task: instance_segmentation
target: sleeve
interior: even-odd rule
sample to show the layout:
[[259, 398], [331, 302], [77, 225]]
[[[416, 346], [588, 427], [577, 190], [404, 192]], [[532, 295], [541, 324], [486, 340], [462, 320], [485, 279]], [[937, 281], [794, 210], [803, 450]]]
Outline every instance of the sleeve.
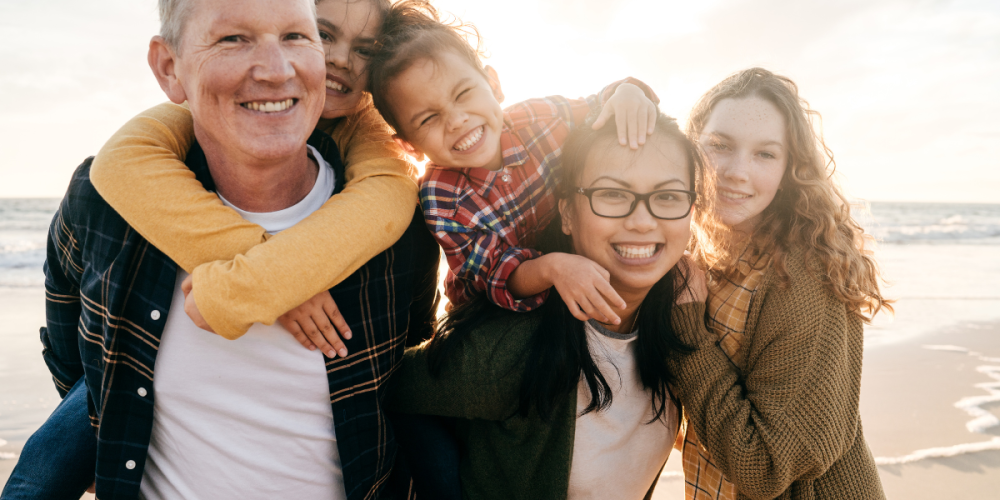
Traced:
[[596, 94], [584, 98], [572, 99], [560, 96], [551, 96], [529, 100], [515, 104], [506, 110], [507, 117], [511, 124], [511, 129], [516, 130], [532, 126], [539, 123], [557, 119], [564, 121], [571, 130], [586, 123], [592, 118], [596, 118], [602, 108], [622, 83], [628, 83], [633, 84], [640, 88], [653, 103], [659, 104], [659, 98], [648, 85], [637, 79], [629, 77], [609, 84]]
[[422, 203], [425, 207], [425, 221], [445, 254], [450, 270], [445, 280], [445, 292], [451, 303], [460, 304], [466, 302], [479, 293], [486, 293], [489, 300], [504, 309], [521, 312], [533, 310], [542, 304], [548, 296], [547, 292], [522, 299], [515, 299], [506, 286], [507, 279], [520, 263], [541, 256], [540, 251], [508, 245], [496, 232], [469, 227], [452, 219], [433, 214], [427, 203]]
[[215, 331], [226, 338], [239, 338], [255, 321], [268, 324], [321, 291], [334, 286], [398, 239], [408, 226], [417, 199], [414, 172], [378, 117], [367, 109], [341, 130], [334, 129], [349, 162], [345, 189], [297, 226], [270, 238], [260, 226], [249, 223], [205, 189], [181, 160], [193, 140], [193, 127], [188, 109], [168, 103], [152, 108], [130, 121], [100, 150], [90, 177], [100, 193], [139, 233], [193, 275], [195, 299], [202, 314]]
[[40, 337], [43, 347], [43, 358], [52, 376], [60, 397], [65, 397], [74, 384], [84, 373], [79, 349], [78, 336], [81, 315], [80, 282], [83, 267], [80, 257], [80, 249], [71, 224], [66, 218], [67, 214], [72, 214], [67, 198], [63, 201], [50, 226], [47, 244], [47, 253], [44, 265], [46, 301], [46, 326], [40, 329]]
[[534, 322], [507, 319], [494, 321], [469, 332], [444, 363], [439, 374], [431, 375], [428, 363], [428, 343], [407, 349], [397, 372], [391, 376], [387, 400], [389, 409], [397, 412], [436, 415], [469, 419], [506, 420], [518, 410], [520, 384], [527, 347], [536, 326]]
[[824, 293], [817, 285], [778, 291], [766, 297], [747, 358], [747, 366], [742, 375], [712, 339], [704, 324], [705, 304], [685, 304], [674, 309], [673, 324], [681, 339], [698, 348], [694, 354], [671, 361], [671, 368], [676, 374], [686, 414], [701, 441], [709, 450], [726, 477], [735, 484], [740, 493], [754, 499], [774, 498], [789, 488], [793, 481], [819, 477], [849, 449], [855, 440], [860, 421], [858, 405], [861, 367], [861, 335], [849, 333], [847, 311], [832, 295]]

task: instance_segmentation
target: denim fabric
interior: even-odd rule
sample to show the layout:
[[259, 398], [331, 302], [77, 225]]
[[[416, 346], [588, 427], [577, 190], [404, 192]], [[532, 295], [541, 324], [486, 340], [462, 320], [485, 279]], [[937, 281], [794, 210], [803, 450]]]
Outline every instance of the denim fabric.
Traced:
[[459, 445], [454, 433], [454, 419], [441, 416], [392, 413], [389, 416], [406, 469], [412, 478], [414, 491], [418, 499], [449, 500], [462, 500], [459, 473]]
[[97, 445], [95, 430], [91, 425], [88, 412], [87, 389], [81, 377], [45, 422], [26, 442], [19, 459], [0, 496], [1, 500], [78, 500], [94, 480]]

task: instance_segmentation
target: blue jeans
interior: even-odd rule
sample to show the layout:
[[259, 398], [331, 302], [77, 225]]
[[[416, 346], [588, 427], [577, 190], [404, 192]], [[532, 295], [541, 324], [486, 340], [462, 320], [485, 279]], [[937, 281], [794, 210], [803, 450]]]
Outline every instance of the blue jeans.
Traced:
[[18, 461], [0, 496], [0, 500], [58, 500], [67, 499], [78, 500], [93, 481], [96, 462], [97, 440], [89, 418], [86, 386], [82, 377], [74, 386], [45, 422], [26, 442]]
[[418, 499], [445, 500], [462, 500], [459, 476], [459, 444], [454, 434], [454, 419], [439, 416], [392, 413], [388, 415], [394, 431], [402, 461], [397, 460], [397, 465], [402, 466], [413, 479], [413, 485]]

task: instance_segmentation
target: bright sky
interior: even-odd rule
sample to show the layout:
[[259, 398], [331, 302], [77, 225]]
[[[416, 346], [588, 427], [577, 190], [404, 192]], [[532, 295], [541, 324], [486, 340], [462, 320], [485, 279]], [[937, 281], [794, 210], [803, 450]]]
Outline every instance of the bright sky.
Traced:
[[[825, 138], [835, 154], [840, 172], [852, 195], [873, 200], [1000, 202], [1000, 119], [1000, 3], [993, 0], [839, 0], [688, 0], [520, 0], [488, 1], [438, 0], [436, 5], [478, 25], [492, 57], [487, 61], [498, 70], [509, 104], [533, 96], [557, 94], [575, 97], [594, 93], [607, 83], [631, 75], [648, 82], [661, 98], [661, 109], [683, 120], [697, 97], [730, 73], [756, 64], [791, 77], [799, 84], [801, 94], [824, 116]], [[155, 0], [48, 0], [40, 2], [0, 0], [0, 174], [0, 197], [62, 196], [74, 166], [96, 151], [116, 129], [137, 112], [165, 100], [145, 62], [147, 39], [158, 31]]]

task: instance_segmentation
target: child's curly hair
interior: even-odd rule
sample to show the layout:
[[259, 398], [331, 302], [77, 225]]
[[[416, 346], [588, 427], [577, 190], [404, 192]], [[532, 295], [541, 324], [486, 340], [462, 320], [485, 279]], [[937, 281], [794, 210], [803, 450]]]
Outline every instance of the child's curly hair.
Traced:
[[[698, 141], [715, 105], [724, 99], [761, 98], [773, 104], [785, 119], [789, 158], [778, 192], [772, 202], [763, 212], [752, 237], [758, 248], [771, 256], [771, 262], [784, 280], [788, 278], [785, 261], [790, 248], [804, 246], [807, 252], [807, 262], [818, 263], [817, 277], [852, 312], [867, 322], [882, 308], [892, 311], [891, 301], [882, 296], [879, 283], [882, 278], [879, 266], [872, 256], [872, 239], [851, 216], [849, 202], [833, 176], [836, 166], [832, 153], [815, 127], [821, 116], [798, 95], [797, 86], [792, 80], [761, 68], [752, 68], [731, 75], [702, 96], [692, 110], [687, 127], [688, 136], [693, 140]], [[717, 267], [725, 274], [734, 263], [732, 259], [728, 259], [729, 264]]]
[[484, 51], [478, 31], [472, 24], [465, 23], [453, 16], [446, 18], [427, 0], [406, 0], [393, 5], [384, 17], [375, 52], [369, 60], [369, 87], [376, 108], [391, 127], [399, 134], [400, 129], [387, 101], [387, 92], [393, 80], [417, 61], [428, 59], [434, 60], [442, 51], [451, 50], [458, 54], [488, 79], [481, 57]]

